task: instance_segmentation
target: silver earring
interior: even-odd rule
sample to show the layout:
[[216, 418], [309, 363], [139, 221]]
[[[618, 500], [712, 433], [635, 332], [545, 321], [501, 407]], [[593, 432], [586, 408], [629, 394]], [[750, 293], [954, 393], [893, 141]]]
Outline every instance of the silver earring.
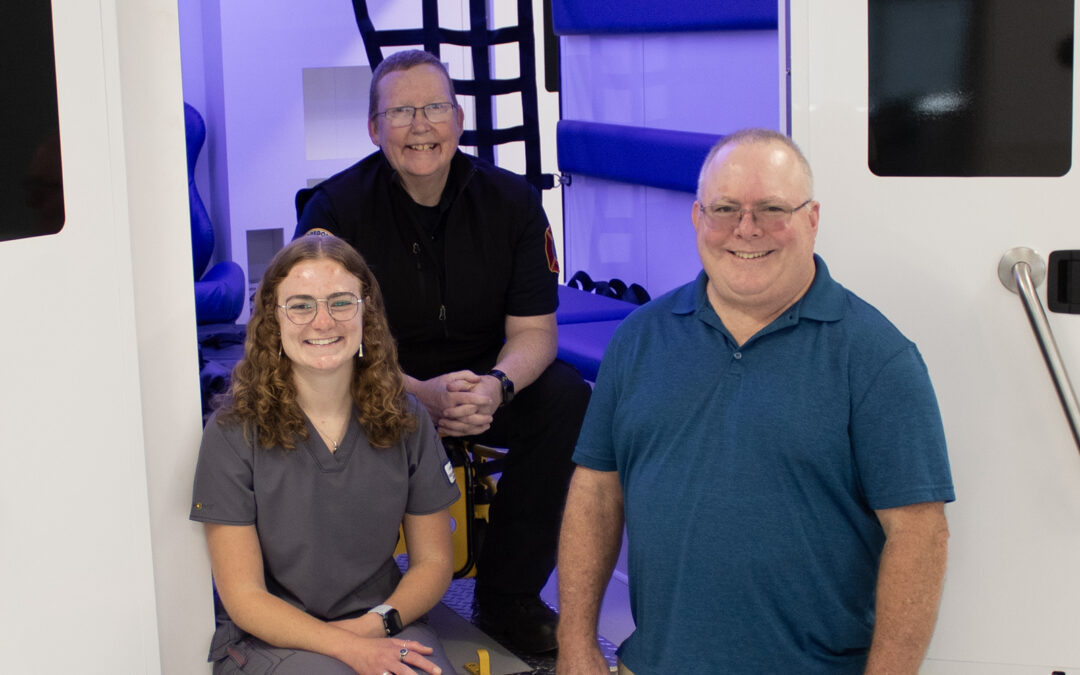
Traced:
[[363, 358], [364, 353], [363, 344], [364, 343], [361, 343], [357, 356], [357, 358]]

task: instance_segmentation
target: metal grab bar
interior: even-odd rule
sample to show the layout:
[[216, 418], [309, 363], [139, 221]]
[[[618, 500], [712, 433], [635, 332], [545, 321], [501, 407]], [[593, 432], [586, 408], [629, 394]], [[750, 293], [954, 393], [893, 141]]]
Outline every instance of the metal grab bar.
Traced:
[[1036, 288], [1046, 278], [1046, 266], [1044, 261], [1034, 250], [1024, 247], [1017, 247], [1005, 252], [998, 265], [998, 276], [1002, 284], [1009, 290], [1019, 295], [1054, 383], [1059, 398], [1070, 426], [1074, 440], [1080, 450], [1080, 406], [1061, 357]]

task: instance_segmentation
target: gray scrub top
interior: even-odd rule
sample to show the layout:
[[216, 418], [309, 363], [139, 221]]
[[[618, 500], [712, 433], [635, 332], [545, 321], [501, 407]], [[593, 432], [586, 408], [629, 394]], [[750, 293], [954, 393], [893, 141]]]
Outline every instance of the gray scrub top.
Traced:
[[[401, 577], [393, 558], [403, 514], [423, 515], [436, 512], [451, 505], [460, 496], [452, 469], [426, 410], [410, 395], [409, 408], [417, 416], [418, 428], [390, 448], [373, 448], [354, 417], [336, 453], [331, 453], [308, 421], [309, 439], [297, 439], [296, 449], [265, 448], [245, 439], [240, 425], [218, 425], [216, 413], [205, 428], [196, 470], [190, 519], [198, 521], [236, 525], [256, 525], [261, 548], [268, 591], [320, 619], [331, 620], [357, 615], [385, 600]], [[218, 607], [219, 633], [228, 619]]]

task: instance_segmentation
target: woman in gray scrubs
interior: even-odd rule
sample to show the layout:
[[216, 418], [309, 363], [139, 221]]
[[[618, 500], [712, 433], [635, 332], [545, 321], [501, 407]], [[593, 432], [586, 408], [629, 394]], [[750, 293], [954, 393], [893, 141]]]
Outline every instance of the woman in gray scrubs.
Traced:
[[[359, 253], [336, 237], [309, 235], [290, 243], [273, 258], [260, 285], [245, 342], [245, 356], [234, 371], [228, 396], [206, 426], [198, 460], [190, 518], [204, 523], [217, 591], [216, 626], [209, 657], [217, 674], [258, 672], [278, 675], [455, 673], [423, 616], [443, 595], [453, 575], [449, 507], [460, 495], [450, 466], [425, 408], [405, 392], [378, 285]], [[409, 550], [409, 569], [402, 575], [393, 557], [400, 524]]]

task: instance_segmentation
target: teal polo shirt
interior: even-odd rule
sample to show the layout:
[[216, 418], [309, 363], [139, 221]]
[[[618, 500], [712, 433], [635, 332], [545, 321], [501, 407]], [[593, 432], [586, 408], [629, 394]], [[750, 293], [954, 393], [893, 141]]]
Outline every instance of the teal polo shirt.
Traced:
[[766, 672], [861, 673], [871, 641], [876, 573], [885, 536], [873, 510], [954, 498], [940, 414], [926, 368], [916, 347], [875, 309], [831, 279], [823, 259], [815, 255], [816, 275], [807, 293], [786, 312], [739, 347], [706, 299], [706, 274], [639, 309], [624, 321], [607, 348], [574, 457], [578, 465], [618, 473], [624, 493], [631, 603], [636, 629], [620, 648], [620, 659], [638, 675], [663, 672], [758, 673]]

